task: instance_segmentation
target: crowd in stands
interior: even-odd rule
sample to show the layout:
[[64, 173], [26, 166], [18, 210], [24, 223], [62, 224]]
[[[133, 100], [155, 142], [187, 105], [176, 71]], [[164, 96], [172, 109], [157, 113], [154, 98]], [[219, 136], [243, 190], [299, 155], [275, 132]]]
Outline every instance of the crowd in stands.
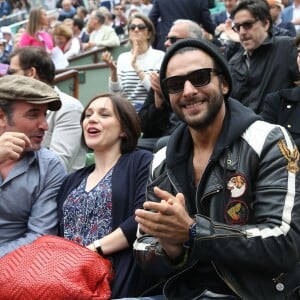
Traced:
[[[206, 1], [184, 0], [58, 0], [52, 12], [41, 6], [35, 6], [28, 0], [0, 0], [0, 18], [7, 18], [14, 13], [24, 12], [28, 20], [14, 31], [12, 24], [0, 27], [0, 199], [7, 203], [0, 203], [0, 257], [34, 241], [41, 235], [57, 234], [102, 255], [111, 261], [114, 269], [114, 280], [111, 286], [112, 298], [151, 296], [153, 300], [164, 299], [162, 293], [170, 299], [228, 299], [252, 299], [256, 291], [260, 299], [279, 299], [281, 274], [287, 273], [285, 297], [296, 285], [300, 296], [300, 282], [295, 283], [295, 278], [300, 276], [297, 260], [298, 250], [292, 251], [300, 240], [300, 177], [299, 172], [300, 122], [300, 0], [224, 0]], [[109, 76], [98, 84], [106, 87], [107, 93], [95, 94], [84, 108], [80, 101], [63, 92], [53, 83], [56, 73], [68, 67], [72, 58], [103, 47], [101, 55], [103, 65], [109, 69]], [[114, 57], [111, 50], [125, 42], [128, 49]], [[24, 194], [24, 208], [16, 201], [17, 194]], [[230, 266], [229, 261], [235, 257], [242, 269]], [[87, 166], [86, 153], [93, 153], [93, 163]], [[291, 261], [285, 268], [283, 257], [290, 255]], [[221, 5], [221, 11], [212, 13], [217, 4]], [[267, 287], [267, 292], [260, 291], [262, 283]], [[280, 259], [274, 264], [274, 254]], [[188, 277], [175, 277], [177, 273]], [[202, 244], [206, 254], [200, 251]]]

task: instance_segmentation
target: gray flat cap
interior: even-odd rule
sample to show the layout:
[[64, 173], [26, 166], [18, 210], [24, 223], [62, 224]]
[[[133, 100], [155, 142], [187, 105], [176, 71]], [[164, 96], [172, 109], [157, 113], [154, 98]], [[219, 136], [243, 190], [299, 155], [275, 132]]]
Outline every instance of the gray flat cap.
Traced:
[[48, 103], [48, 109], [54, 111], [58, 110], [61, 106], [61, 101], [59, 96], [57, 92], [50, 86], [38, 80], [29, 77], [18, 75], [8, 75], [0, 78], [0, 99], [6, 100], [17, 101], [25, 101], [29, 103], [36, 104], [43, 104]]

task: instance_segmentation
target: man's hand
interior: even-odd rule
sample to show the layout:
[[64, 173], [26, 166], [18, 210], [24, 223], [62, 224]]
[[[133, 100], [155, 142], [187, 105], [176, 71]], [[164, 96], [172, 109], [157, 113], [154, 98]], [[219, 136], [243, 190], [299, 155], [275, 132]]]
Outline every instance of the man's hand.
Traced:
[[32, 147], [31, 141], [29, 139], [24, 133], [16, 132], [4, 132], [0, 137], [0, 163], [2, 163], [8, 160], [18, 160], [26, 149]]
[[136, 210], [136, 220], [139, 224], [142, 231], [159, 239], [162, 246], [167, 253], [169, 257], [174, 258], [179, 255], [183, 251], [182, 244], [188, 240], [189, 240], [189, 227], [194, 221], [189, 215], [185, 207], [185, 200], [183, 194], [179, 193], [175, 196], [155, 186], [154, 191], [156, 196], [162, 199], [160, 203], [147, 201], [144, 204], [145, 210], [141, 209]]

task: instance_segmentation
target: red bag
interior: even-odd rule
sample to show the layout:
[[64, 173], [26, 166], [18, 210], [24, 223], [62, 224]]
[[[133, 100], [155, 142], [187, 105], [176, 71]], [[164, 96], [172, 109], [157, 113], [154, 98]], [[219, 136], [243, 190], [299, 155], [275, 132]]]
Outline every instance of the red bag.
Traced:
[[37, 299], [58, 300], [83, 300], [87, 299], [102, 300], [110, 299], [111, 294], [110, 283], [112, 280], [112, 267], [110, 261], [102, 257], [97, 253], [90, 250], [78, 244], [61, 237], [48, 235], [50, 236], [42, 236], [32, 243], [21, 247], [0, 259], [0, 300], [33, 300]]

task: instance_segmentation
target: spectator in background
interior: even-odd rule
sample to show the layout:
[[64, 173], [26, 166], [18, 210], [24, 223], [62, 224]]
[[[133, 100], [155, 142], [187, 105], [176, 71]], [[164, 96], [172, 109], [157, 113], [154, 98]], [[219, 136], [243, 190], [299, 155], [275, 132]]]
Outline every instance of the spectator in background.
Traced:
[[60, 21], [62, 21], [67, 18], [73, 18], [73, 17], [76, 13], [76, 9], [72, 4], [72, 0], [63, 0], [62, 3], [62, 9], [59, 14], [58, 19]]
[[97, 11], [93, 11], [90, 16], [88, 24], [92, 31], [90, 34], [89, 42], [85, 43], [83, 43], [83, 50], [86, 50], [97, 47], [117, 47], [121, 44], [120, 43], [119, 39], [113, 28], [104, 24], [105, 22], [105, 17], [101, 12]]
[[57, 192], [66, 175], [62, 164], [55, 154], [47, 149], [41, 147], [44, 135], [48, 128], [46, 117], [47, 110], [55, 111], [60, 108], [61, 102], [57, 93], [48, 85], [40, 81], [23, 76], [13, 75], [0, 78], [0, 161], [1, 183], [0, 224], [0, 257], [22, 246], [32, 242], [42, 235], [57, 234], [57, 205], [56, 198]]
[[155, 30], [153, 24], [149, 18], [142, 14], [135, 14], [129, 19], [128, 24], [129, 39], [132, 49], [128, 52], [121, 53], [117, 60], [117, 65], [113, 60], [113, 58], [109, 52], [104, 52], [102, 56], [103, 61], [107, 63], [110, 68], [109, 89], [112, 92], [122, 92], [132, 103], [135, 107], [136, 111], [139, 111], [143, 105], [151, 86], [150, 75], [152, 72], [156, 72], [160, 69], [160, 65], [164, 55], [163, 51], [153, 49], [151, 46], [155, 36]]
[[[83, 107], [80, 101], [62, 92], [57, 87], [53, 88], [58, 92], [62, 105], [58, 111], [48, 111], [47, 115], [48, 129], [45, 133], [45, 137], [42, 145], [54, 152], [58, 155], [65, 167], [68, 173], [73, 172], [85, 166], [86, 150], [80, 141], [82, 133], [80, 123], [80, 116], [83, 110]], [[53, 85], [55, 74], [55, 67], [50, 57], [44, 49], [39, 47], [24, 47], [16, 50], [12, 53], [11, 58], [9, 73], [12, 73], [34, 78], [51, 86]]]
[[7, 0], [0, 0], [0, 18], [5, 17], [3, 16], [7, 16], [11, 14], [13, 8], [9, 1]]
[[74, 17], [73, 20], [73, 25], [72, 25], [74, 37], [76, 37], [80, 40], [81, 44], [84, 43], [88, 43], [89, 39], [89, 35], [84, 28], [84, 24], [83, 20], [77, 17]]
[[215, 26], [216, 26], [215, 31], [215, 36], [220, 38], [221, 34], [223, 38], [227, 38], [228, 39], [226, 36], [226, 33], [222, 35], [222, 33], [224, 33], [226, 29], [226, 24], [224, 23], [228, 20], [226, 19], [231, 19], [231, 13], [233, 9], [237, 6], [238, 2], [238, 0], [224, 0], [224, 2], [225, 10], [223, 11], [212, 15], [212, 20]]
[[294, 37], [296, 36], [296, 32], [294, 24], [291, 22], [282, 22], [282, 20], [281, 13], [283, 9], [283, 5], [281, 0], [267, 0], [268, 3], [270, 8], [270, 13], [272, 20], [273, 24], [281, 28], [288, 30], [290, 34], [290, 36]]
[[[264, 102], [264, 106], [261, 115], [264, 119], [266, 121], [274, 124], [278, 124], [286, 128], [291, 134], [299, 150], [300, 148], [300, 124], [299, 120], [300, 112], [300, 82], [298, 81], [295, 83], [296, 87], [289, 89], [284, 89], [266, 95]], [[298, 34], [295, 41], [298, 50], [297, 63], [300, 72], [300, 35]]]
[[242, 48], [235, 53], [229, 62], [233, 79], [233, 86], [232, 97], [239, 100], [243, 104], [249, 107], [257, 113], [260, 113], [263, 109], [263, 104], [265, 96], [269, 93], [294, 86], [294, 82], [297, 80], [299, 72], [296, 60], [297, 56], [297, 50], [293, 38], [286, 36], [272, 36], [272, 20], [269, 11], [269, 7], [266, 1], [260, 0], [249, 0], [247, 1], [241, 1], [232, 13], [234, 21], [234, 29], [238, 34]]
[[4, 43], [4, 50], [2, 55], [0, 59], [1, 63], [9, 64], [9, 56], [13, 49], [13, 45], [14, 43], [13, 38], [13, 34], [10, 27], [6, 26], [2, 26], [1, 29], [1, 31]]
[[53, 40], [51, 35], [43, 29], [48, 28], [49, 20], [48, 22], [47, 12], [41, 7], [31, 9], [27, 26], [26, 32], [23, 33], [19, 42], [19, 47], [32, 46], [37, 46], [42, 47], [49, 53], [51, 53], [53, 46]]
[[293, 0], [291, 4], [283, 9], [281, 13], [282, 22], [286, 23], [287, 22], [292, 22], [294, 25], [297, 33], [300, 29], [300, 0]]
[[61, 235], [68, 239], [87, 247], [112, 261], [114, 272], [114, 279], [112, 283], [112, 299], [129, 296], [137, 296], [145, 290], [151, 282], [149, 277], [141, 271], [135, 262], [132, 250], [132, 245], [136, 237], [137, 224], [134, 219], [134, 212], [137, 208], [141, 208], [145, 199], [145, 191], [149, 168], [152, 157], [150, 152], [136, 149], [137, 140], [141, 134], [137, 114], [129, 102], [119, 95], [102, 94], [96, 96], [89, 102], [81, 116], [81, 120], [84, 143], [94, 151], [95, 163], [70, 175], [63, 184], [57, 198], [59, 209], [59, 219], [61, 226]]
[[125, 7], [121, 4], [119, 4], [114, 6], [113, 12], [115, 16], [113, 23], [113, 27], [119, 37], [126, 34], [126, 26], [128, 22], [126, 17], [125, 14]]
[[73, 32], [71, 28], [65, 24], [60, 24], [55, 27], [53, 36], [54, 36], [55, 45], [59, 47], [62, 50], [63, 54], [67, 60], [72, 57], [77, 55], [80, 53], [81, 47], [80, 40], [76, 37], [73, 36]]
[[84, 25], [84, 27], [87, 23], [88, 22], [88, 18], [89, 18], [87, 9], [83, 6], [79, 6], [78, 8], [77, 6], [76, 13], [75, 17], [77, 17], [83, 21]]
[[157, 49], [164, 50], [164, 45], [165, 39], [171, 27], [176, 19], [189, 19], [201, 25], [205, 31], [214, 36], [215, 26], [212, 22], [208, 6], [207, 1], [184, 0], [172, 0], [172, 4], [170, 6], [170, 0], [157, 0], [153, 2], [153, 7], [149, 15], [149, 17], [153, 23], [157, 31], [157, 40], [153, 46]]

